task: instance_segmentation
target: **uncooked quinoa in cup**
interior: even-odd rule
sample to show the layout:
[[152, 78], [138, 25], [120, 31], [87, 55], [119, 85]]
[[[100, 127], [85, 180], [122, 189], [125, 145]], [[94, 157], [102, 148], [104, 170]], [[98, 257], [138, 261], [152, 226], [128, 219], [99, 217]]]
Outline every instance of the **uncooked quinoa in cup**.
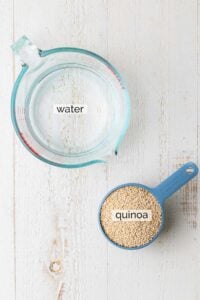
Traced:
[[139, 187], [129, 185], [131, 186], [125, 186], [111, 192], [102, 205], [100, 213], [100, 221], [103, 231], [111, 241], [120, 246], [128, 248], [140, 247], [149, 243], [158, 233], [162, 222], [162, 210], [158, 202], [151, 192], [146, 189]]

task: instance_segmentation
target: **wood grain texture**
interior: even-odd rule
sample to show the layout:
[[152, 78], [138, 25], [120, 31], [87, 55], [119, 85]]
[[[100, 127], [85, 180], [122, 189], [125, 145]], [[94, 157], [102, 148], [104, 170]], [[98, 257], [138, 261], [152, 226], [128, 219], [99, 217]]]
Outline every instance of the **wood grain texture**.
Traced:
[[[0, 0], [0, 77], [1, 81], [0, 96], [2, 104], [0, 108], [1, 131], [0, 182], [0, 257], [1, 261], [0, 276], [0, 299], [9, 300], [55, 300], [56, 290], [58, 283], [47, 273], [53, 241], [60, 237], [56, 227], [56, 218], [60, 216], [66, 219], [65, 237], [67, 241], [65, 267], [65, 285], [63, 299], [74, 300], [119, 300], [123, 299], [194, 300], [200, 299], [200, 290], [199, 286], [200, 266], [199, 194], [200, 180], [196, 178], [169, 200], [166, 204], [166, 225], [164, 231], [157, 241], [151, 246], [139, 251], [129, 251], [121, 250], [109, 244], [99, 230], [97, 215], [100, 202], [107, 191], [116, 185], [127, 182], [139, 182], [152, 186], [156, 185], [183, 163], [190, 160], [199, 163], [200, 114], [199, 105], [199, 66], [200, 36], [199, 4], [197, 0], [123, 0], [64, 0], [54, 1], [40, 0], [30, 1], [20, 0], [8, 1]], [[111, 157], [108, 164], [91, 166], [83, 169], [68, 170], [48, 166], [32, 157], [23, 147], [13, 132], [10, 117], [9, 100], [14, 78], [20, 69], [19, 61], [14, 62], [9, 47], [12, 42], [23, 34], [27, 35], [42, 49], [63, 46], [74, 46], [88, 49], [98, 53], [112, 62], [123, 75], [127, 83], [132, 101], [132, 122], [117, 157]]]
[[15, 222], [14, 193], [14, 179], [15, 167], [14, 163], [13, 132], [10, 117], [10, 93], [13, 83], [13, 61], [12, 54], [9, 50], [9, 46], [13, 41], [13, 6], [12, 2], [2, 0], [0, 3], [0, 35], [1, 39], [0, 54], [0, 79], [1, 83], [0, 90], [0, 99], [1, 105], [0, 114], [1, 124], [0, 129], [1, 141], [0, 170], [1, 168], [0, 185], [0, 260], [1, 262], [0, 275], [2, 282], [0, 286], [0, 298], [5, 299], [15, 299], [15, 255], [14, 226]]

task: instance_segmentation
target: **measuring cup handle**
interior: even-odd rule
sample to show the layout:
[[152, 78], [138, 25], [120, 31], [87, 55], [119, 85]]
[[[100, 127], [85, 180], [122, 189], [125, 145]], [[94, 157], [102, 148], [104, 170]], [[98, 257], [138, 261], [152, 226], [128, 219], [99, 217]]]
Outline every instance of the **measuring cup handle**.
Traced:
[[157, 187], [153, 189], [156, 196], [158, 200], [162, 203], [173, 194], [188, 182], [198, 174], [198, 169], [197, 165], [192, 162], [189, 162], [185, 164], [174, 173], [158, 185]]
[[19, 56], [20, 59], [22, 63], [22, 65], [26, 64], [28, 66], [32, 68], [34, 68], [41, 64], [42, 58], [41, 58], [39, 49], [25, 36], [22, 36], [21, 38], [14, 43], [11, 47], [15, 55]]

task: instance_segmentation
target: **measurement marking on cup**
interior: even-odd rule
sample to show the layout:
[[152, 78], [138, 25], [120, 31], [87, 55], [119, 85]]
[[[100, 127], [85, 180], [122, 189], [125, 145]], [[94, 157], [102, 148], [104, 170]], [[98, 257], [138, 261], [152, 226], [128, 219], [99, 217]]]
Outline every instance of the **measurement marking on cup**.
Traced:
[[120, 76], [109, 66], [107, 66], [110, 72], [115, 76], [119, 83], [122, 89], [125, 90], [126, 89], [124, 85]]
[[39, 156], [38, 152], [35, 150], [33, 148], [27, 141], [24, 136], [22, 132], [20, 132], [21, 139], [22, 139], [24, 143], [31, 151], [33, 153], [38, 156]]

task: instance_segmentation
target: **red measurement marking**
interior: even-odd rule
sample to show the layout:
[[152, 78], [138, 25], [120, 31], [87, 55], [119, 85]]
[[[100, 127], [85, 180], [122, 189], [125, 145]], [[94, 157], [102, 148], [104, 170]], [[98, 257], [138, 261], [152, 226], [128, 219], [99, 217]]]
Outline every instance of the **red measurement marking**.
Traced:
[[113, 69], [112, 69], [108, 66], [107, 66], [111, 73], [113, 74], [120, 84], [121, 87], [124, 91], [125, 88], [121, 79], [114, 71]]
[[33, 153], [38, 156], [39, 156], [38, 152], [35, 150], [34, 149], [27, 141], [24, 136], [22, 132], [20, 132], [20, 134], [21, 138], [26, 145], [31, 151]]

